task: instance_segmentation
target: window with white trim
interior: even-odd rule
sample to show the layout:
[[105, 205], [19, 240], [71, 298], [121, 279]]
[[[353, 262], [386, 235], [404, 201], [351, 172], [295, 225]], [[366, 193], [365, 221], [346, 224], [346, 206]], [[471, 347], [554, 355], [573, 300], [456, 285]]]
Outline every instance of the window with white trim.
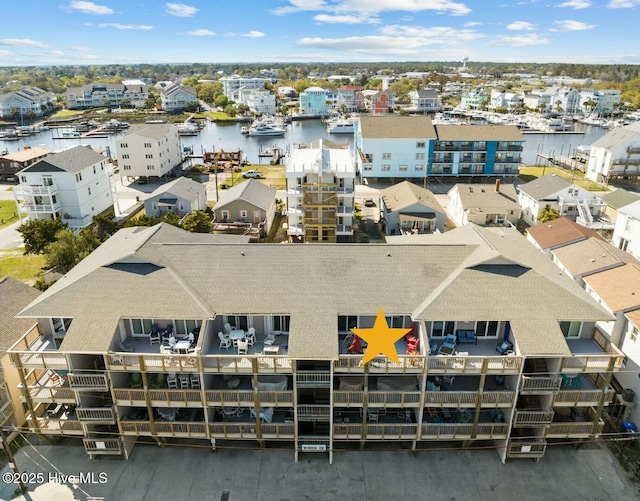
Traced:
[[273, 315], [272, 318], [272, 332], [289, 332], [290, 328], [290, 315]]
[[431, 323], [431, 337], [445, 337], [449, 334], [454, 334], [455, 326], [455, 321], [435, 321]]
[[241, 210], [240, 213], [240, 217], [242, 218], [246, 218], [248, 213], [247, 212], [246, 210]]
[[359, 324], [359, 319], [357, 315], [338, 315], [338, 331], [342, 333], [349, 332], [351, 328], [358, 328]]
[[382, 165], [381, 168], [382, 171], [385, 172], [390, 171], [391, 167], [390, 165]]
[[424, 165], [420, 164], [416, 164], [415, 167], [415, 171], [423, 171], [424, 169]]
[[408, 166], [406, 165], [399, 165], [399, 171], [406, 171], [408, 170]]
[[632, 330], [630, 336], [631, 341], [635, 343], [637, 340], [640, 333], [640, 329], [638, 327], [634, 326], [633, 325]]
[[391, 153], [382, 153], [382, 159], [391, 159]]
[[579, 338], [582, 324], [582, 322], [576, 321], [564, 321], [560, 323], [560, 327], [563, 334], [565, 338]]

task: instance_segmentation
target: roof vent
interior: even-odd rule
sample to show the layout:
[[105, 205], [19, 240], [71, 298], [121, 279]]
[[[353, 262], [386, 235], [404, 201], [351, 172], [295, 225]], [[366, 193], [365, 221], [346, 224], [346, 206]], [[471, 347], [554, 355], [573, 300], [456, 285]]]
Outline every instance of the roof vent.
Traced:
[[592, 258], [591, 261], [593, 264], [596, 260]]
[[391, 253], [389, 253], [388, 252], [387, 257], [392, 257]]
[[240, 253], [242, 254], [240, 255], [245, 256], [245, 253], [243, 252]]

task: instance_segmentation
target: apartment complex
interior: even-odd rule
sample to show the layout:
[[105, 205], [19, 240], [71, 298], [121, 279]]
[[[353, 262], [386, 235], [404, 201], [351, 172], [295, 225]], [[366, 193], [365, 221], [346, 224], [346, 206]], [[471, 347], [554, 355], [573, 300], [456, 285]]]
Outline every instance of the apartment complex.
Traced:
[[264, 88], [266, 79], [264, 78], [241, 77], [237, 75], [229, 77], [223, 77], [219, 79], [223, 84], [223, 91], [224, 95], [231, 99], [233, 98], [233, 94], [239, 89], [243, 87], [249, 88], [260, 89]]
[[29, 86], [23, 86], [17, 91], [5, 94], [0, 94], [0, 118], [18, 119], [21, 117], [30, 117], [41, 116], [55, 108], [57, 101], [56, 97], [53, 93], [45, 91], [37, 87]]
[[[500, 460], [543, 457], [548, 442], [596, 438], [603, 430], [600, 414], [613, 397], [609, 382], [624, 358], [593, 325], [613, 317], [513, 230], [467, 226], [443, 234], [396, 237], [393, 244], [303, 246], [230, 243], [216, 235], [194, 234], [163, 224], [149, 228], [130, 228], [121, 230], [18, 314], [37, 323], [8, 351], [19, 374], [27, 412], [26, 427], [45, 435], [78, 437], [91, 457], [110, 455], [128, 458], [137, 443], [190, 443], [214, 448], [229, 441], [292, 449], [297, 459], [300, 452], [333, 452], [358, 443], [363, 449], [374, 443], [420, 449], [441, 440], [465, 448], [473, 444], [494, 447]], [[407, 329], [408, 335], [397, 342], [398, 362], [379, 356], [363, 367], [363, 356], [349, 329], [372, 327], [379, 307], [384, 309], [390, 327]], [[166, 348], [159, 334], [165, 330], [185, 340]], [[288, 281], [292, 268], [304, 274], [303, 280]]]
[[161, 177], [170, 173], [173, 169], [181, 164], [182, 159], [177, 126], [171, 124], [137, 124], [130, 127], [125, 135], [116, 142], [117, 160], [121, 177]]
[[24, 200], [19, 209], [28, 215], [29, 219], [54, 219], [60, 216], [70, 229], [77, 231], [91, 224], [93, 217], [114, 206], [108, 169], [108, 158], [86, 146], [79, 145], [47, 156], [17, 173]]
[[123, 104], [127, 104], [131, 107], [140, 108], [144, 108], [149, 95], [148, 86], [139, 84], [115, 84], [95, 83], [77, 87], [71, 87], [66, 90], [65, 95], [66, 107], [69, 109], [86, 109], [94, 107], [102, 107], [107, 106], [113, 108], [118, 108]]
[[171, 112], [184, 110], [190, 108], [197, 109], [198, 105], [198, 101], [196, 89], [192, 87], [187, 87], [174, 83], [173, 83], [161, 89], [161, 100], [163, 110]]
[[589, 153], [585, 175], [587, 179], [606, 184], [612, 179], [635, 180], [640, 176], [640, 121], [627, 126], [616, 128], [594, 142]]
[[428, 176], [446, 177], [499, 176], [517, 176], [524, 138], [516, 126], [433, 125], [429, 117], [369, 116], [360, 118], [355, 136], [356, 159], [359, 172], [366, 178], [424, 178]]
[[340, 240], [349, 240], [353, 233], [355, 166], [348, 144], [321, 139], [309, 144], [296, 144], [287, 159], [285, 168], [287, 184], [287, 211], [288, 219], [287, 234], [292, 242], [336, 242]]

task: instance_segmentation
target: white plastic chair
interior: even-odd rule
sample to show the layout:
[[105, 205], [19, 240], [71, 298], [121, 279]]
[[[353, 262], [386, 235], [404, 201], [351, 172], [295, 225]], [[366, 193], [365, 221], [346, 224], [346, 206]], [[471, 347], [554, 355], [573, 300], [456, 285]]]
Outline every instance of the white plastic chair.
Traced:
[[264, 341], [264, 345], [267, 346], [271, 346], [274, 344], [275, 340], [275, 336], [272, 334], [268, 334]]
[[218, 336], [220, 340], [220, 345], [219, 347], [220, 349], [224, 348], [228, 350], [231, 346], [231, 341], [229, 337], [225, 336], [223, 332], [218, 332]]
[[238, 355], [244, 355], [248, 354], [248, 347], [249, 345], [247, 341], [245, 341], [239, 340], [237, 344], [238, 351]]
[[177, 379], [176, 373], [168, 373], [167, 378], [167, 384], [169, 389], [176, 389], [178, 388]]
[[190, 377], [190, 383], [192, 388], [196, 388], [200, 389], [201, 387], [200, 376], [197, 374], [191, 374]]
[[184, 389], [189, 388], [189, 375], [185, 374], [180, 374], [178, 377], [180, 384], [181, 389]]
[[228, 335], [231, 330], [231, 326], [230, 323], [225, 323], [224, 326], [225, 333]]

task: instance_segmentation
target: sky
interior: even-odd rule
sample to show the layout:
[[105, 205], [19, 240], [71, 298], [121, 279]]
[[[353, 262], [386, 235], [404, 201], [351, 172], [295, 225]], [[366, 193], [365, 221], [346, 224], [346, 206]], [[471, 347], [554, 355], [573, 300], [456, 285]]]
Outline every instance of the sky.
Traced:
[[0, 12], [0, 66], [24, 65], [253, 62], [257, 63], [298, 62], [461, 61], [467, 57], [470, 61], [608, 64], [640, 64], [640, 44], [634, 42], [640, 21], [640, 0], [188, 0], [184, 3], [140, 0], [99, 0], [95, 1], [39, 0], [5, 1]]

